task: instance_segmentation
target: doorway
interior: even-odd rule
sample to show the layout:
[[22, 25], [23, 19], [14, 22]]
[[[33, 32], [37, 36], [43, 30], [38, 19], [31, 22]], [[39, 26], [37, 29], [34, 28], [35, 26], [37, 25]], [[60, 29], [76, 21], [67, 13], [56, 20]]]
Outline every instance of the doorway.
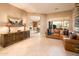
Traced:
[[40, 16], [30, 16], [30, 26], [29, 24], [30, 30], [30, 36], [33, 37], [40, 37]]

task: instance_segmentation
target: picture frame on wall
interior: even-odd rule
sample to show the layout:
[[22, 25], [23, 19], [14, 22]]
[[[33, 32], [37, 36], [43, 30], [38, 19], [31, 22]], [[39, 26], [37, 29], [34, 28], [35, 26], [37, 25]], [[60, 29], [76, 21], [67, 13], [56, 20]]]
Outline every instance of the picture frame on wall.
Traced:
[[14, 27], [19, 27], [23, 26], [23, 22], [22, 18], [18, 18], [12, 17], [9, 16], [8, 18], [8, 22]]

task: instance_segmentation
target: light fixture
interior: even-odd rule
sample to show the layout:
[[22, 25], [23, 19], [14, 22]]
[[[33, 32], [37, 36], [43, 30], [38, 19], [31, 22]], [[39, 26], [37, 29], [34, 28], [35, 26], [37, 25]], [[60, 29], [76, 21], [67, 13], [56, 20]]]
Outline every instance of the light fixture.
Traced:
[[58, 8], [55, 8], [55, 10], [58, 10]]

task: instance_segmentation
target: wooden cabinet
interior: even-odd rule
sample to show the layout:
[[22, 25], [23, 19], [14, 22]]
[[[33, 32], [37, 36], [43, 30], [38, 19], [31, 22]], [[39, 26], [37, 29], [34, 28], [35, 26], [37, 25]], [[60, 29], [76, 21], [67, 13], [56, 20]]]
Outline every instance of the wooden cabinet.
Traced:
[[17, 42], [25, 39], [30, 37], [30, 31], [28, 30], [29, 31], [18, 32], [14, 33], [2, 34], [1, 35], [0, 45], [3, 47], [6, 47]]

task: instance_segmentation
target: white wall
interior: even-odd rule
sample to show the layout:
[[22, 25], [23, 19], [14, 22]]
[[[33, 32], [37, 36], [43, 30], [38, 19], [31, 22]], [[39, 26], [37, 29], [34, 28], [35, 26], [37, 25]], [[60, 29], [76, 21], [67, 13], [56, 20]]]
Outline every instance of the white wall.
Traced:
[[25, 20], [28, 20], [26, 19], [27, 13], [26, 12], [22, 10], [11, 5], [7, 3], [4, 3], [0, 4], [0, 26], [5, 26], [8, 21], [8, 16], [19, 18], [23, 18], [23, 21], [26, 22]]
[[41, 16], [40, 24], [41, 22], [40, 28], [41, 28], [40, 32], [41, 30], [41, 36], [43, 36], [44, 38], [45, 34], [45, 33], [47, 29], [47, 19], [46, 15], [41, 15], [40, 18]]
[[[7, 3], [3, 3], [1, 4], [0, 5], [0, 28], [2, 31], [0, 31], [0, 34], [5, 32], [9, 32], [8, 31], [6, 27], [8, 27], [6, 25], [8, 22], [8, 16], [10, 16], [16, 18], [22, 18], [23, 19], [23, 23], [25, 23], [27, 27], [27, 12], [25, 12], [25, 11], [15, 7]], [[18, 27], [13, 29], [16, 30], [17, 29], [18, 31]], [[4, 29], [5, 30], [3, 30], [3, 29]]]

